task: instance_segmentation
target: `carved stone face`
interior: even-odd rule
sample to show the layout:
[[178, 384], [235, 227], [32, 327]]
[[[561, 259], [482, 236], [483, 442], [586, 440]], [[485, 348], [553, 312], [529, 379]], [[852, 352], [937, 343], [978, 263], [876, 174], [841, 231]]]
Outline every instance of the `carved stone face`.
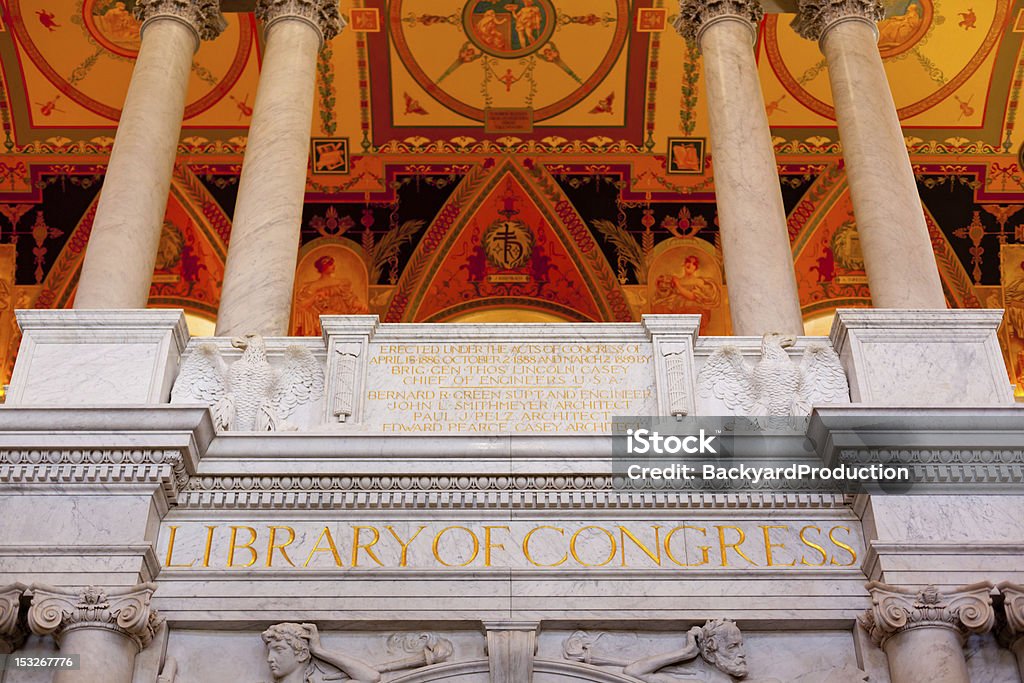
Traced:
[[739, 678], [746, 676], [748, 672], [748, 666], [746, 661], [741, 632], [735, 625], [729, 624], [720, 628], [715, 635], [716, 648], [713, 657], [715, 666], [729, 675]]
[[276, 680], [282, 680], [304, 667], [308, 655], [303, 656], [286, 642], [278, 640], [268, 643], [268, 650], [267, 661], [272, 674]]

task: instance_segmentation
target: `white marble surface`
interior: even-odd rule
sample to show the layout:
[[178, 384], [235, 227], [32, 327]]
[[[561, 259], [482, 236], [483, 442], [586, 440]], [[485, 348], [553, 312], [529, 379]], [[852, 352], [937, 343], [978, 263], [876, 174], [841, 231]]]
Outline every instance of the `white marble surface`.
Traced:
[[26, 310], [16, 312], [23, 336], [6, 401], [7, 405], [38, 405], [71, 406], [109, 404], [150, 404], [166, 402], [188, 337], [184, 316], [181, 310], [155, 310]]
[[176, 154], [193, 56], [198, 43], [193, 29], [173, 18], [155, 18], [148, 23], [132, 75], [89, 239], [74, 304], [77, 309], [143, 308], [148, 300]]
[[923, 309], [946, 309], [946, 302], [907, 149], [877, 44], [877, 34], [872, 25], [862, 21], [845, 21], [834, 24], [820, 40], [827, 61], [838, 126], [858, 231], [873, 303], [878, 308]]
[[1011, 651], [1001, 646], [993, 633], [981, 635], [972, 635], [968, 639], [964, 649], [970, 679], [971, 683], [1015, 683], [1019, 680], [1024, 680], [1019, 673], [1016, 659]]
[[1013, 397], [997, 334], [1003, 312], [990, 310], [918, 310], [840, 309], [837, 313], [830, 337], [849, 378], [852, 402], [880, 406], [945, 406], [954, 405], [981, 406], [1013, 403]]
[[737, 335], [760, 335], [770, 332], [800, 335], [803, 329], [792, 255], [771, 137], [752, 46], [752, 26], [743, 19], [717, 20], [702, 33], [701, 40], [707, 95], [713, 170], [733, 331]]
[[217, 336], [237, 336], [253, 332], [269, 337], [287, 334], [299, 241], [308, 162], [317, 58], [321, 39], [319, 31], [307, 22], [292, 18], [283, 18], [274, 22], [268, 31], [241, 176], [226, 264], [217, 325]]

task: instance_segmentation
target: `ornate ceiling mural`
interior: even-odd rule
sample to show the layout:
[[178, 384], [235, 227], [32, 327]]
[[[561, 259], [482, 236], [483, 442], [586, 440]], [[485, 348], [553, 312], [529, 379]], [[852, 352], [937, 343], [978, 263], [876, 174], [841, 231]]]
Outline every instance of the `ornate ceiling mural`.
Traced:
[[[497, 320], [633, 320], [648, 312], [701, 312], [704, 334], [729, 334], [729, 286], [721, 267], [714, 188], [714, 149], [708, 135], [700, 53], [670, 29], [676, 7], [665, 0], [342, 0], [349, 27], [320, 53], [291, 332], [315, 335], [317, 314], [371, 312], [388, 321]], [[898, 0], [880, 27], [880, 47], [904, 128], [948, 301], [953, 307], [1005, 306], [1011, 313], [1001, 335], [1012, 373], [1024, 376], [1024, 302], [1020, 287], [1024, 245], [1024, 117], [1019, 106], [1024, 75], [1024, 0]], [[69, 307], [139, 39], [129, 3], [106, 0], [0, 0], [0, 304], [0, 342], [7, 351], [6, 369], [17, 343], [14, 307]], [[805, 319], [821, 325], [838, 306], [869, 306], [870, 299], [832, 108], [827, 67], [818, 46], [795, 35], [788, 15], [768, 15], [754, 45], [774, 141]], [[239, 176], [260, 66], [261, 39], [251, 13], [228, 13], [228, 30], [197, 52], [150, 305], [182, 307], [196, 319], [215, 319]]]

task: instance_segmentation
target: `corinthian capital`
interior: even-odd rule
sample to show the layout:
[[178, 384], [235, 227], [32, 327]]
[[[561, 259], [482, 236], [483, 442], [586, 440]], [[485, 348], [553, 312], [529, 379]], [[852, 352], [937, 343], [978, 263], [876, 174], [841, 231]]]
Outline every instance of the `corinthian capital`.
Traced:
[[1012, 645], [1015, 641], [1024, 638], [1024, 585], [1014, 584], [1006, 582], [998, 586], [1003, 596], [1002, 611], [1000, 620], [999, 638], [1008, 646]]
[[21, 583], [0, 587], [0, 654], [9, 654], [21, 646], [27, 634], [20, 619], [20, 600], [25, 588]]
[[52, 635], [59, 640], [64, 634], [76, 629], [105, 629], [121, 634], [136, 643], [140, 650], [150, 643], [161, 620], [149, 604], [156, 585], [151, 583], [126, 588], [108, 589], [89, 587], [72, 593], [48, 586], [32, 586], [33, 597], [28, 614], [29, 627], [36, 635]]
[[930, 586], [918, 592], [905, 591], [877, 582], [871, 582], [867, 586], [871, 594], [873, 605], [859, 620], [862, 627], [868, 632], [875, 643], [881, 646], [890, 638], [902, 632], [921, 627], [943, 627], [955, 630], [963, 639], [969, 633], [984, 633], [991, 629], [996, 621], [990, 594], [991, 584], [985, 582], [965, 587], [953, 593], [941, 594], [936, 587]]
[[256, 17], [264, 23], [266, 31], [274, 22], [285, 19], [296, 19], [306, 22], [319, 32], [322, 42], [330, 40], [342, 31], [347, 23], [338, 10], [338, 0], [257, 0], [255, 11]]
[[134, 17], [142, 23], [141, 32], [145, 31], [147, 22], [160, 18], [169, 18], [177, 20], [189, 26], [195, 33], [199, 40], [211, 40], [219, 36], [227, 24], [220, 11], [219, 0], [135, 0]]
[[700, 35], [712, 21], [725, 17], [738, 18], [748, 23], [752, 31], [756, 31], [756, 27], [765, 13], [758, 0], [680, 0], [680, 10], [673, 27], [686, 39], [699, 42]]
[[798, 15], [791, 25], [797, 33], [805, 38], [817, 41], [837, 22], [850, 19], [859, 19], [875, 25], [884, 18], [885, 11], [882, 0], [798, 0]]

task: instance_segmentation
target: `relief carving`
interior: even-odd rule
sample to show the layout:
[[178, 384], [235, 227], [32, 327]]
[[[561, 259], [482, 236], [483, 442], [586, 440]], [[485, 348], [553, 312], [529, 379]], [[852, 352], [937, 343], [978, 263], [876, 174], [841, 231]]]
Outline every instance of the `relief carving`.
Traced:
[[764, 11], [758, 0], [680, 0], [679, 7], [679, 13], [674, 24], [675, 29], [687, 40], [695, 41], [699, 40], [699, 35], [712, 20], [725, 16], [733, 16], [747, 21], [753, 31], [764, 16]]
[[357, 362], [362, 350], [362, 345], [354, 342], [338, 344], [335, 348], [336, 353], [340, 356], [336, 362], [336, 379], [333, 396], [332, 413], [339, 422], [344, 424], [353, 413], [355, 400], [355, 394]]
[[703, 627], [693, 627], [686, 633], [686, 642], [679, 650], [638, 659], [619, 656], [606, 656], [593, 653], [594, 646], [602, 636], [593, 637], [579, 630], [563, 642], [563, 656], [567, 659], [599, 666], [610, 666], [621, 667], [624, 673], [646, 683], [681, 683], [685, 681], [702, 681], [709, 680], [699, 672], [678, 670], [676, 666], [699, 659], [714, 669], [729, 676], [729, 680], [746, 677], [748, 670], [741, 632], [731, 620], [709, 620]]
[[684, 417], [689, 413], [690, 397], [688, 369], [688, 345], [679, 343], [667, 343], [662, 345], [661, 349], [665, 362], [669, 410], [670, 415], [677, 417]]
[[827, 30], [839, 20], [850, 18], [862, 19], [875, 25], [884, 18], [885, 10], [882, 0], [798, 0], [798, 17], [791, 23], [794, 30], [804, 38], [816, 41], [820, 40]]
[[115, 631], [132, 640], [140, 650], [149, 645], [162, 620], [149, 605], [156, 585], [148, 583], [128, 588], [106, 589], [91, 586], [76, 592], [66, 592], [53, 587], [36, 585], [32, 587], [33, 598], [28, 613], [28, 624], [32, 632], [38, 635], [51, 635], [59, 642], [63, 634], [79, 628], [101, 628]]
[[323, 395], [324, 371], [310, 350], [300, 345], [291, 345], [286, 349], [284, 366], [278, 370], [268, 363], [264, 339], [256, 333], [232, 340], [232, 346], [243, 349], [242, 357], [227, 368], [215, 344], [201, 344], [184, 362], [171, 394], [171, 403], [202, 403], [210, 406], [217, 430], [244, 431], [291, 431], [297, 428], [286, 421], [297, 408], [319, 400]]
[[[613, 666], [622, 669], [622, 673], [645, 683], [685, 683], [689, 682], [722, 683], [741, 679], [749, 683], [783, 683], [778, 678], [762, 678], [748, 679], [749, 670], [741, 630], [729, 619], [712, 619], [702, 627], [693, 627], [687, 632], [685, 643], [678, 650], [637, 659], [624, 655], [602, 655], [594, 652], [595, 646], [604, 634], [594, 636], [579, 630], [563, 642], [563, 656], [567, 659], [597, 666]], [[789, 679], [785, 683], [865, 683], [868, 679], [867, 673], [847, 665], [811, 672]], [[693, 665], [700, 663], [708, 665], [702, 669]]]
[[838, 357], [834, 350], [826, 344], [811, 344], [805, 351], [800, 364], [795, 363], [785, 350], [796, 342], [796, 338], [771, 332], [762, 338], [761, 358], [753, 367], [745, 361], [738, 347], [730, 345], [722, 347], [710, 355], [698, 375], [698, 392], [705, 398], [716, 397], [736, 414], [755, 416], [805, 416], [810, 414], [813, 404], [849, 403], [849, 387]]
[[327, 649], [322, 645], [317, 627], [313, 624], [281, 623], [272, 626], [261, 635], [267, 646], [267, 661], [274, 683], [318, 683], [322, 681], [347, 680], [351, 683], [378, 683], [385, 672], [419, 668], [445, 661], [454, 653], [451, 641], [431, 633], [407, 634], [394, 634], [388, 640], [388, 652], [401, 651], [406, 656], [377, 665], [371, 664], [351, 655]]

